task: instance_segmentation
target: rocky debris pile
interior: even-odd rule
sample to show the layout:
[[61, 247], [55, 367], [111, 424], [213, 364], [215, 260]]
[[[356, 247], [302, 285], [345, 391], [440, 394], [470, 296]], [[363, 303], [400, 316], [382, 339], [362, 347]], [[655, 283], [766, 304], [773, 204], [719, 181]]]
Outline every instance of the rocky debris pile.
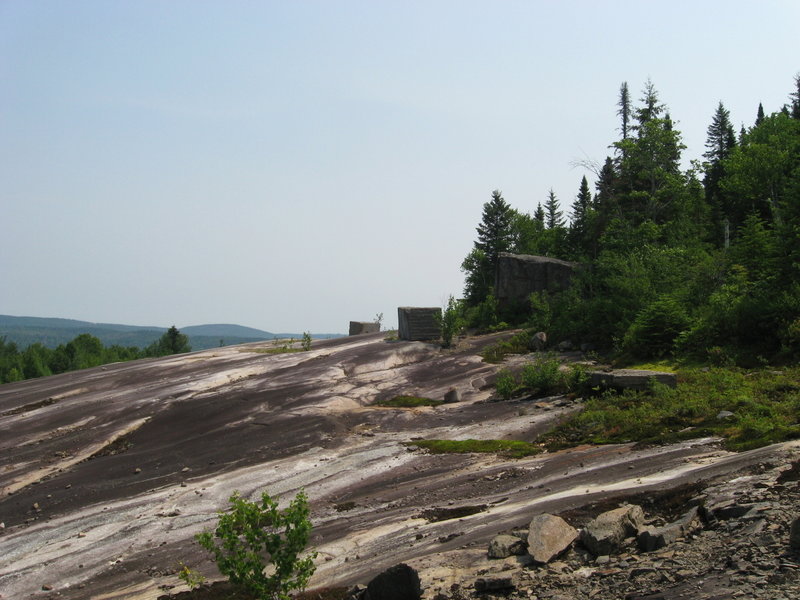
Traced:
[[445, 589], [426, 589], [423, 597], [438, 600], [463, 600], [501, 595], [508, 599], [543, 600], [623, 599], [636, 600], [757, 598], [767, 600], [800, 599], [800, 460], [791, 465], [760, 464], [758, 470], [721, 482], [714, 483], [671, 506], [644, 511], [640, 505], [628, 504], [594, 514], [536, 515], [527, 530], [515, 530], [496, 536], [488, 546], [489, 565]]

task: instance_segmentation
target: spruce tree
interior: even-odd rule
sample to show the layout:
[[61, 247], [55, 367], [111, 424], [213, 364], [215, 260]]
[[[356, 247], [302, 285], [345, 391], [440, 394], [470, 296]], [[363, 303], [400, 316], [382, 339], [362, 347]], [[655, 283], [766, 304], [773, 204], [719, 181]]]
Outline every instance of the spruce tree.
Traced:
[[627, 82], [623, 82], [620, 87], [618, 104], [619, 108], [617, 112], [621, 119], [621, 127], [622, 139], [626, 140], [628, 136], [631, 112], [631, 104], [629, 91]]
[[707, 131], [706, 151], [704, 155], [707, 161], [705, 165], [704, 189], [706, 202], [710, 208], [714, 229], [713, 236], [718, 246], [724, 245], [725, 230], [724, 222], [730, 215], [730, 208], [720, 187], [720, 182], [724, 176], [724, 163], [738, 143], [730, 119], [730, 113], [720, 101]]
[[474, 246], [484, 252], [490, 264], [494, 268], [500, 253], [508, 251], [511, 246], [512, 238], [511, 224], [512, 210], [503, 198], [500, 190], [494, 190], [490, 201], [484, 204], [481, 222], [476, 229], [479, 238]]
[[476, 229], [478, 238], [471, 253], [463, 260], [461, 268], [466, 274], [465, 296], [470, 304], [475, 305], [483, 302], [490, 293], [494, 282], [494, 276], [499, 254], [510, 249], [513, 241], [512, 223], [514, 212], [502, 197], [502, 193], [495, 189], [492, 193], [492, 199], [484, 204], [481, 222]]
[[564, 225], [563, 213], [559, 209], [559, 204], [554, 192], [551, 188], [548, 194], [548, 198], [545, 204], [546, 218], [546, 223], [547, 229], [554, 229], [563, 227]]
[[580, 257], [588, 253], [590, 244], [589, 235], [589, 222], [591, 217], [590, 213], [592, 205], [592, 197], [586, 177], [583, 175], [578, 194], [572, 205], [571, 209], [569, 233], [568, 237], [573, 253], [576, 257]]
[[755, 124], [756, 126], [760, 125], [763, 121], [765, 117], [764, 110], [762, 104], [763, 103], [759, 103], [756, 120], [755, 119]]
[[535, 211], [534, 216], [535, 220], [539, 222], [544, 228], [545, 222], [545, 213], [543, 208], [541, 202], [539, 202]]
[[791, 114], [792, 118], [796, 119], [800, 119], [800, 74], [795, 76], [795, 90], [790, 94], [791, 100]]

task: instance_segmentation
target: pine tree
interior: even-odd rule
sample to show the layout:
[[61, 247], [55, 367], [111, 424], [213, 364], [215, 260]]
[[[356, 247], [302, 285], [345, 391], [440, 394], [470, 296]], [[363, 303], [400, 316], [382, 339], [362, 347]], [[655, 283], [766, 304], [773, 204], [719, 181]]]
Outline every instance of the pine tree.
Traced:
[[564, 225], [563, 213], [559, 209], [559, 204], [554, 192], [551, 188], [548, 194], [548, 198], [545, 204], [546, 218], [546, 223], [547, 229], [554, 229], [563, 227]]

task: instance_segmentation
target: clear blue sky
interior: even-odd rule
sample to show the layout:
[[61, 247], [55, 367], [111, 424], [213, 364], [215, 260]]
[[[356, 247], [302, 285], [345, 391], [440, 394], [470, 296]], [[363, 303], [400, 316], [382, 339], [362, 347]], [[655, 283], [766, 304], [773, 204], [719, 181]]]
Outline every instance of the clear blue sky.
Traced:
[[620, 82], [627, 81], [636, 98], [649, 76], [685, 137], [685, 162], [701, 157], [709, 121], [720, 99], [730, 110], [735, 124], [752, 125], [759, 101], [769, 113], [787, 101], [800, 66], [797, 48], [800, 1], [557, 2], [453, 1], [96, 1], [0, 0], [0, 313], [161, 326], [229, 322], [275, 331], [346, 332], [349, 320], [368, 320], [381, 311], [386, 325], [396, 324], [397, 305], [441, 305], [449, 294], [460, 295], [464, 282], [458, 266], [471, 248], [483, 204], [497, 187], [512, 206], [531, 213], [552, 187], [567, 211], [587, 170], [571, 165], [582, 158], [602, 162], [618, 135], [615, 103]]

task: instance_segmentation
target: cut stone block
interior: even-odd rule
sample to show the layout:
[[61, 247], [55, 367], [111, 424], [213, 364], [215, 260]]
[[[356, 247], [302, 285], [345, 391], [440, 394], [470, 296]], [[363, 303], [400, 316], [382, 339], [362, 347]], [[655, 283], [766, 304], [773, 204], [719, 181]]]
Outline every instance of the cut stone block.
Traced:
[[376, 333], [380, 331], [380, 323], [372, 322], [350, 321], [349, 328], [349, 336], [372, 333]]
[[441, 308], [419, 307], [398, 307], [398, 334], [400, 339], [411, 341], [422, 341], [435, 340], [441, 338]]
[[595, 371], [590, 373], [591, 383], [592, 387], [643, 390], [649, 389], [652, 380], [654, 380], [659, 383], [674, 388], [677, 384], [677, 376], [673, 373], [647, 370], [625, 369], [621, 369], [608, 372]]
[[528, 303], [531, 293], [543, 291], [557, 291], [565, 289], [570, 285], [573, 274], [579, 264], [548, 257], [507, 253], [500, 253], [495, 274], [495, 296], [500, 307], [518, 304]]

